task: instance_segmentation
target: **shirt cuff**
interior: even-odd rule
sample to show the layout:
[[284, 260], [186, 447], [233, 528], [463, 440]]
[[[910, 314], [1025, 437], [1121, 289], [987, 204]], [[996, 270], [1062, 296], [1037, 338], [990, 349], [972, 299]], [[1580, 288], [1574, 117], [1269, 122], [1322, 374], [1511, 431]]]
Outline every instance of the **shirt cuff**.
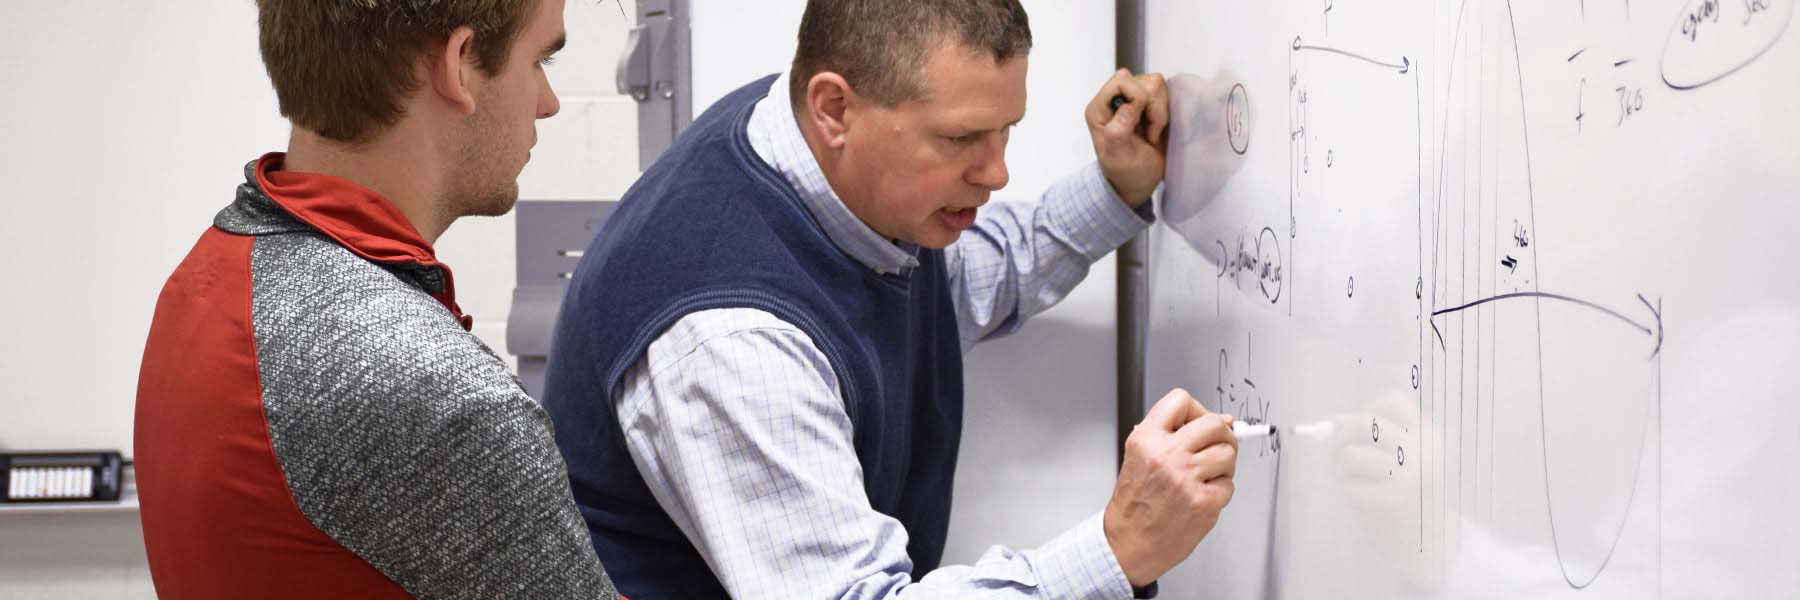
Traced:
[[1068, 234], [1064, 237], [1092, 262], [1097, 260], [1144, 231], [1155, 222], [1152, 198], [1135, 210], [1124, 202], [1106, 179], [1097, 161], [1090, 164], [1058, 182], [1046, 195], [1048, 200], [1057, 200], [1051, 219], [1059, 230]]
[[1041, 582], [1045, 597], [1087, 600], [1125, 600], [1133, 597], [1133, 589], [1118, 563], [1103, 530], [1102, 514], [1095, 515], [1036, 550], [1032, 562]]

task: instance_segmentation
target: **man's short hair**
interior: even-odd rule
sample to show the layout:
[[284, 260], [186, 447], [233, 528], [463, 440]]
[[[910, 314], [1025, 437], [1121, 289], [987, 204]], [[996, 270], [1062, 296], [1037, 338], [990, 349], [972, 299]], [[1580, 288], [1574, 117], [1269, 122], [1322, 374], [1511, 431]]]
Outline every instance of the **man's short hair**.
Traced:
[[990, 53], [998, 64], [1030, 51], [1032, 41], [1027, 14], [1017, 0], [809, 0], [802, 19], [790, 85], [794, 106], [803, 106], [809, 80], [820, 72], [838, 72], [857, 93], [887, 108], [922, 98], [926, 63], [934, 46], [954, 44], [969, 51]]
[[507, 62], [510, 47], [541, 0], [255, 0], [259, 11], [260, 53], [279, 100], [280, 112], [294, 124], [333, 141], [363, 143], [398, 120], [403, 113], [402, 100], [420, 87], [413, 70], [429, 44], [445, 40], [456, 28], [467, 25], [475, 31], [472, 48], [481, 71], [490, 77], [498, 74]]

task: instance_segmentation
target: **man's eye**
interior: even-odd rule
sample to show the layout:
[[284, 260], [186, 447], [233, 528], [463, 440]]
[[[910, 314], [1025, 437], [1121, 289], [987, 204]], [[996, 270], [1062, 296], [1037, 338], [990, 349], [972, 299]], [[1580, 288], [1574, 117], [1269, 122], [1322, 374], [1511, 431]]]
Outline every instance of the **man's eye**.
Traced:
[[538, 61], [540, 66], [550, 66], [555, 63], [555, 56], [549, 56], [543, 58]]
[[947, 139], [955, 145], [964, 146], [974, 144], [979, 138], [979, 134], [965, 134], [967, 135], [955, 136], [947, 136]]

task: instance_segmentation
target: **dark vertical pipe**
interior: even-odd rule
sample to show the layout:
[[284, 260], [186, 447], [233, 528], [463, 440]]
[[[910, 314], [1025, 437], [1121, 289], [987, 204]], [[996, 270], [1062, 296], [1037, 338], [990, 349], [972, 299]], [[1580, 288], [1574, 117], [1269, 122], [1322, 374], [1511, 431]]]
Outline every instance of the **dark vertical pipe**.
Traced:
[[[1146, 234], [1142, 234], [1125, 244], [1117, 251], [1116, 292], [1116, 313], [1117, 431], [1116, 462], [1122, 462], [1124, 442], [1134, 426], [1142, 420], [1145, 407], [1144, 376], [1144, 358], [1148, 292], [1147, 279], [1148, 247]], [[1144, 0], [1116, 0], [1116, 57], [1118, 66], [1140, 72], [1144, 71]]]

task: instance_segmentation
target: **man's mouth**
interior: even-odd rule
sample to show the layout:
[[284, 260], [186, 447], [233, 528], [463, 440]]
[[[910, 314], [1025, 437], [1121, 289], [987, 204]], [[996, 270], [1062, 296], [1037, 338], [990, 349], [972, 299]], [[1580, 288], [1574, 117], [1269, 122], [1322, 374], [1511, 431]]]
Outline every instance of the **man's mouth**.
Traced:
[[978, 211], [978, 207], [952, 208], [939, 209], [938, 214], [939, 218], [947, 228], [958, 232], [968, 229], [974, 224]]

